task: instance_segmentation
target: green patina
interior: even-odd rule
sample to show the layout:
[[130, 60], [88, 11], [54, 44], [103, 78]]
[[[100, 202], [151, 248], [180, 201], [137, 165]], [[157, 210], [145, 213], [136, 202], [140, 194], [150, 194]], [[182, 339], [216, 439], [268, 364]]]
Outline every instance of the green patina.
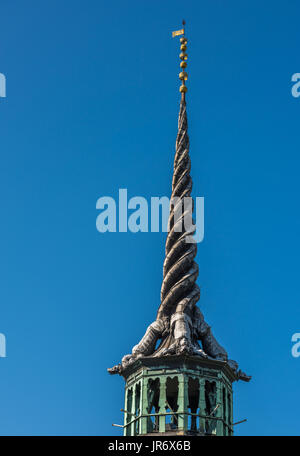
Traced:
[[123, 372], [125, 380], [124, 436], [141, 435], [207, 435], [226, 436], [233, 435], [232, 398], [232, 383], [235, 379], [225, 362], [186, 356], [170, 356], [162, 358], [141, 358], [136, 361]]

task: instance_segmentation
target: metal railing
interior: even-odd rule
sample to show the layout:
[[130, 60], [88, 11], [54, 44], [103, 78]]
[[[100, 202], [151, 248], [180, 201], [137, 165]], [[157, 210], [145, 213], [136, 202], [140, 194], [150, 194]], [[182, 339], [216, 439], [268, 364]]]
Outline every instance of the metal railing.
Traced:
[[[158, 413], [154, 413], [140, 414], [130, 421], [123, 425], [116, 425], [125, 429], [126, 429], [134, 423], [143, 418], [149, 418], [154, 417], [154, 418], [163, 416], [167, 417], [168, 416], [178, 419], [178, 417], [182, 418], [185, 416], [199, 417], [201, 419], [205, 420], [205, 423], [214, 420], [217, 422], [222, 422], [223, 426], [233, 433], [233, 427], [231, 426], [221, 417], [209, 415], [205, 415], [200, 413], [182, 412], [176, 412], [172, 411], [170, 412]], [[199, 428], [196, 428], [196, 432], [206, 433], [205, 430], [202, 430], [200, 425]], [[120, 410], [129, 415], [134, 416], [131, 412], [128, 412], [123, 409]], [[184, 428], [177, 425], [175, 429], [184, 430]], [[214, 413], [218, 407], [216, 407], [212, 413]], [[151, 431], [154, 432], [158, 432], [159, 428], [158, 431]], [[189, 430], [191, 429], [186, 429]]]

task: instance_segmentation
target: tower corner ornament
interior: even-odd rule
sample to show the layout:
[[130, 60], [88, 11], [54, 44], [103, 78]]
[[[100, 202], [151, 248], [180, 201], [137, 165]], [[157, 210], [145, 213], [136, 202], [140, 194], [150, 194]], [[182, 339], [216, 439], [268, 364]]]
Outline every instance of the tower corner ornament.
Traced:
[[[202, 361], [209, 365], [216, 364], [221, 369], [225, 369], [232, 381], [241, 380], [248, 382], [252, 378], [239, 369], [237, 362], [229, 359], [226, 350], [219, 344], [214, 336], [211, 328], [206, 322], [200, 309], [196, 304], [200, 298], [200, 290], [196, 282], [198, 275], [198, 266], [195, 260], [198, 244], [186, 242], [186, 237], [195, 234], [195, 224], [192, 230], [186, 229], [182, 219], [188, 216], [192, 220], [193, 208], [191, 204], [180, 217], [176, 219], [176, 206], [182, 204], [183, 198], [191, 196], [192, 186], [192, 180], [190, 174], [191, 162], [189, 154], [189, 144], [186, 102], [186, 83], [188, 76], [186, 72], [187, 62], [187, 40], [185, 36], [184, 21], [183, 28], [172, 33], [173, 37], [180, 36], [180, 69], [179, 78], [181, 82], [180, 90], [181, 96], [175, 153], [171, 200], [177, 202], [170, 206], [169, 219], [169, 226], [165, 248], [165, 258], [163, 266], [163, 279], [161, 289], [161, 300], [155, 321], [149, 325], [144, 336], [138, 344], [133, 347], [132, 353], [125, 355], [120, 363], [107, 370], [111, 374], [119, 374], [127, 377], [136, 362], [155, 363], [185, 358], [190, 363]], [[180, 231], [176, 229], [176, 223], [181, 223], [184, 228]]]

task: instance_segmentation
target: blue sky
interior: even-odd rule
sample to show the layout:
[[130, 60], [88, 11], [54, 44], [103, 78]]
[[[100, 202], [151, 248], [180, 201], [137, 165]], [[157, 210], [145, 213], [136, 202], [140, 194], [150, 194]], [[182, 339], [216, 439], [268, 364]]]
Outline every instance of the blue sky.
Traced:
[[244, 371], [253, 375], [251, 383], [235, 383], [234, 420], [249, 419], [236, 428], [236, 435], [299, 435], [299, 378], [300, 358], [291, 357], [291, 335], [300, 331], [299, 306], [300, 217], [299, 212], [300, 139], [299, 135], [300, 99], [291, 97], [291, 75], [300, 71], [299, 50], [299, 2], [270, 0], [142, 1], [1, 1], [0, 70], [7, 78], [7, 98], [0, 98], [0, 166], [1, 242], [0, 332], [7, 338], [7, 358], [0, 358], [0, 435], [120, 435], [120, 430], [110, 424], [122, 422], [124, 379], [107, 375], [106, 368], [116, 364], [139, 340], [158, 309], [165, 241], [165, 233], [99, 233], [96, 229], [96, 200], [103, 195], [117, 197], [119, 188], [128, 188], [128, 196], [169, 196], [170, 191], [179, 102], [178, 81], [178, 41], [171, 39], [171, 31], [180, 28], [183, 16], [187, 22], [189, 45], [188, 110], [194, 196], [205, 196], [205, 238], [198, 248], [199, 278], [202, 294], [199, 304], [215, 335]]

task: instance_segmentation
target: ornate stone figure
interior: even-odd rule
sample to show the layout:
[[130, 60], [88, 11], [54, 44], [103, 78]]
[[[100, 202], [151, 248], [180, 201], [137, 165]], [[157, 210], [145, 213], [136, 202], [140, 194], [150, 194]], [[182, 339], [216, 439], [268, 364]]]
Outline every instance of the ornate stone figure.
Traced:
[[[200, 298], [200, 290], [196, 282], [198, 274], [198, 266], [194, 260], [197, 252], [197, 244], [191, 241], [196, 228], [192, 218], [193, 206], [191, 197], [192, 181], [190, 174], [191, 164], [189, 153], [189, 142], [185, 94], [186, 90], [185, 82], [187, 75], [183, 70], [182, 74], [181, 99], [178, 123], [178, 128], [172, 185], [172, 192], [167, 236], [165, 250], [165, 259], [163, 267], [163, 278], [161, 290], [161, 301], [155, 321], [149, 325], [141, 341], [132, 349], [132, 353], [124, 356], [121, 363], [108, 370], [111, 374], [120, 373], [137, 359], [143, 357], [161, 357], [184, 354], [216, 359], [228, 364], [238, 378], [247, 381], [251, 378], [239, 370], [236, 362], [228, 359], [227, 352], [216, 340], [209, 325], [205, 321], [202, 313], [196, 304]], [[181, 62], [186, 63], [183, 57]], [[181, 47], [186, 47], [184, 42]], [[160, 339], [160, 345], [156, 345]]]

